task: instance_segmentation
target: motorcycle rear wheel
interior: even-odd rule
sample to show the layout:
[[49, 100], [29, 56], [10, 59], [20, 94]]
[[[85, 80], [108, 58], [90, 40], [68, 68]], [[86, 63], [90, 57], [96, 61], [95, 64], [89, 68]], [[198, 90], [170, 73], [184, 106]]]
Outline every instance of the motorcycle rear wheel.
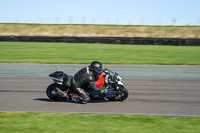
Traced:
[[120, 88], [119, 93], [116, 94], [111, 97], [106, 98], [110, 101], [125, 101], [123, 100], [127, 99], [128, 95], [128, 91], [124, 86], [120, 86]]
[[68, 99], [64, 98], [56, 93], [56, 88], [60, 88], [58, 89], [63, 90], [63, 88], [59, 85], [55, 83], [53, 83], [49, 85], [46, 90], [46, 95], [52, 100], [58, 102], [63, 102], [67, 100]]

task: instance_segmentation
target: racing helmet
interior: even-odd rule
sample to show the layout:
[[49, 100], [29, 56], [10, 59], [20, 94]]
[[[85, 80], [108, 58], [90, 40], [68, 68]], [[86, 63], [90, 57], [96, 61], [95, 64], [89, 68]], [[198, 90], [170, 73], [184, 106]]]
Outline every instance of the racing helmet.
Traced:
[[97, 61], [93, 61], [90, 66], [90, 70], [95, 74], [100, 75], [103, 71], [103, 67], [102, 63]]

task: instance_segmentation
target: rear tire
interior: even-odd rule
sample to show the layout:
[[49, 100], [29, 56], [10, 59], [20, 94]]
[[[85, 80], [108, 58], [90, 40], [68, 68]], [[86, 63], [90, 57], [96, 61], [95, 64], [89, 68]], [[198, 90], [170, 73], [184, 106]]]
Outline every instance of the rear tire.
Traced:
[[127, 99], [128, 95], [128, 91], [124, 86], [120, 86], [119, 85], [120, 89], [119, 93], [118, 93], [114, 95], [112, 96], [114, 97], [108, 97], [107, 99], [110, 101], [123, 101]]
[[67, 99], [62, 97], [56, 93], [56, 88], [60, 88], [58, 89], [63, 90], [63, 87], [55, 83], [53, 83], [49, 85], [46, 90], [46, 95], [52, 100], [58, 102], [62, 102], [67, 100]]

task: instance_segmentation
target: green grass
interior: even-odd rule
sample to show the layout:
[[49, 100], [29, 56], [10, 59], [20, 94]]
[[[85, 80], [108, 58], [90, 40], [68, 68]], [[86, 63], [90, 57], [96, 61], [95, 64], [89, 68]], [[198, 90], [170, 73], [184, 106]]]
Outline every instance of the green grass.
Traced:
[[52, 64], [50, 63], [67, 64], [88, 64], [92, 62], [90, 61], [96, 60], [100, 61], [104, 64], [150, 64], [171, 65], [200, 65], [200, 46], [160, 46], [156, 45], [152, 46], [148, 45], [125, 45], [103, 44], [90, 44], [68, 43], [47, 43], [25, 42], [0, 42], [0, 62], [3, 63], [47, 63]]
[[65, 133], [63, 132], [70, 133], [128, 133], [200, 133], [200, 117], [192, 118], [182, 118], [162, 116], [145, 116], [123, 115], [114, 115], [92, 114], [77, 114], [49, 113], [0, 113], [0, 132], [3, 133]]

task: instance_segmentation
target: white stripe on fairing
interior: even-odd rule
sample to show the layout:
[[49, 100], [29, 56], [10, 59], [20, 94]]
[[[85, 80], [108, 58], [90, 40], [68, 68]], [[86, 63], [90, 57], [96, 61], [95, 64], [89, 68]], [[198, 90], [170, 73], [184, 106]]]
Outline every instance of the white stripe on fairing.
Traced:
[[56, 80], [63, 82], [62, 78], [61, 80], [60, 80], [57, 78], [50, 77], [55, 80]]
[[87, 72], [89, 75], [89, 67], [87, 67]]

